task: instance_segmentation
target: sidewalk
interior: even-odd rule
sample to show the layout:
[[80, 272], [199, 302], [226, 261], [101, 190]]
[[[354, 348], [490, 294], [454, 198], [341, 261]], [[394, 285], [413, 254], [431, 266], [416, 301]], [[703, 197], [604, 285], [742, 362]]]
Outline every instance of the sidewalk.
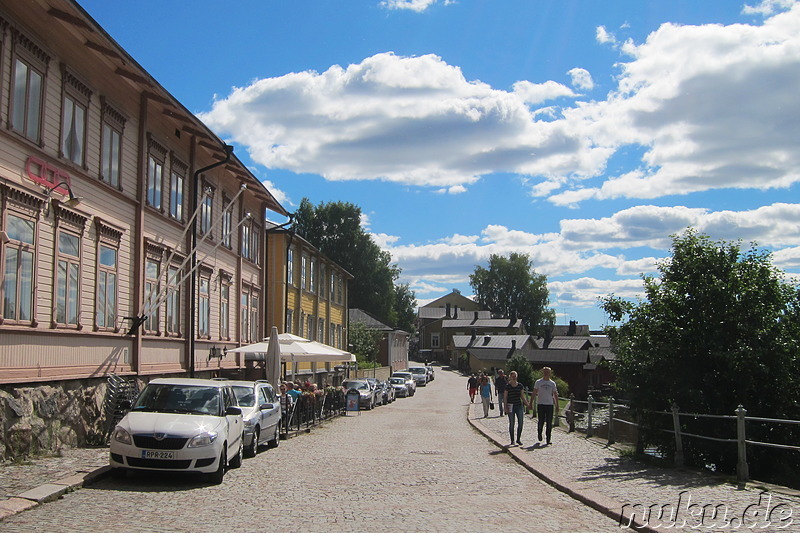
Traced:
[[526, 414], [521, 446], [509, 446], [508, 418], [498, 416], [496, 408], [484, 419], [481, 403], [469, 405], [468, 418], [473, 426], [529, 470], [549, 484], [626, 525], [631, 524], [643, 531], [721, 531], [754, 529], [771, 532], [800, 531], [800, 491], [753, 482], [741, 490], [728, 479], [693, 470], [655, 467], [623, 455], [615, 448], [606, 446], [604, 441], [584, 437], [583, 433], [567, 433], [563, 427], [553, 429], [552, 443], [549, 447], [537, 441], [537, 421]]
[[18, 463], [0, 463], [0, 521], [9, 516], [46, 502], [57, 499], [67, 492], [77, 489], [92, 482], [96, 478], [104, 474], [108, 463], [108, 448], [69, 448], [64, 450], [60, 456], [35, 458]]

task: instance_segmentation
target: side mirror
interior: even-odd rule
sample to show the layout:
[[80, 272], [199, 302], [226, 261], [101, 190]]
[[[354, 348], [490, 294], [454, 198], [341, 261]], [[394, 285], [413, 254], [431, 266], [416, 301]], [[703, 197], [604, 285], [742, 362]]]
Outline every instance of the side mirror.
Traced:
[[233, 416], [242, 415], [242, 411], [240, 407], [233, 406], [229, 406], [225, 411], [225, 415], [228, 416]]
[[270, 410], [274, 409], [274, 405], [271, 403], [263, 403], [265, 404], [261, 404], [259, 407], [260, 410]]

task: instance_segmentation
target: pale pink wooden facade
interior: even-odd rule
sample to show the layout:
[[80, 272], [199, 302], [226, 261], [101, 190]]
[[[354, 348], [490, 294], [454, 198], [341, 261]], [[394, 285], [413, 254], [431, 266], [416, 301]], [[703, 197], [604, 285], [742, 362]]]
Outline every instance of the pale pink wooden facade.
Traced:
[[[195, 172], [225, 158], [223, 143], [134, 61], [72, 0], [34, 0], [2, 3], [0, 13], [0, 384], [100, 377], [109, 373], [147, 375], [189, 372], [190, 340], [188, 313], [195, 308], [195, 373], [244, 367], [244, 362], [234, 354], [208, 359], [212, 349], [236, 346], [264, 338], [267, 277], [264, 213], [269, 210], [285, 215], [284, 209], [236, 157], [198, 176], [198, 193], [195, 189]], [[170, 267], [178, 269], [190, 253], [189, 221], [193, 193], [207, 208], [199, 225], [211, 224], [210, 236], [198, 246], [197, 289], [190, 295], [188, 279], [176, 287], [134, 334], [128, 334], [132, 317], [143, 314], [151, 285], [164, 292]], [[66, 202], [69, 192], [63, 184], [48, 197], [46, 190], [63, 181], [83, 200], [75, 207]], [[221, 214], [230, 203], [229, 217]]]

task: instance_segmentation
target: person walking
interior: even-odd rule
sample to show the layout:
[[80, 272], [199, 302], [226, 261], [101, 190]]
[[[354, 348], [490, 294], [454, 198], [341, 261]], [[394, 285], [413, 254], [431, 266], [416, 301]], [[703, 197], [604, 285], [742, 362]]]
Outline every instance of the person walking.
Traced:
[[552, 423], [552, 419], [555, 407], [558, 403], [558, 396], [556, 384], [551, 378], [552, 371], [550, 367], [542, 367], [542, 374], [544, 376], [536, 381], [534, 387], [534, 391], [537, 401], [538, 433], [538, 439], [540, 443], [543, 438], [543, 430], [546, 425], [546, 444], [551, 445]]
[[497, 371], [497, 376], [494, 383], [495, 387], [495, 392], [498, 398], [498, 406], [499, 416], [503, 416], [506, 412], [505, 403], [505, 392], [508, 381], [502, 369]]
[[478, 378], [473, 373], [468, 380], [467, 384], [467, 388], [469, 393], [470, 398], [470, 402], [473, 403], [478, 389]]
[[516, 443], [522, 446], [521, 437], [523, 428], [524, 410], [523, 403], [528, 403], [523, 397], [524, 386], [517, 381], [517, 371], [510, 371], [509, 376], [508, 383], [505, 390], [504, 400], [509, 418], [509, 433], [511, 442], [508, 446], [513, 446], [515, 441], [515, 421], [516, 423]]
[[492, 394], [492, 390], [491, 383], [487, 375], [482, 375], [480, 379], [479, 386], [479, 391], [482, 403], [483, 404], [484, 418], [487, 418], [489, 414], [491, 400]]

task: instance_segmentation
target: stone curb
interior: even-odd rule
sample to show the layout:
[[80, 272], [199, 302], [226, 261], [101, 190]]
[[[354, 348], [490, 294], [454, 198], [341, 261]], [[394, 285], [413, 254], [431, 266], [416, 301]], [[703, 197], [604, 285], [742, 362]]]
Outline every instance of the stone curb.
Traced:
[[48, 502], [54, 501], [60, 498], [65, 494], [89, 485], [101, 479], [110, 474], [110, 467], [106, 465], [87, 471], [79, 471], [72, 475], [53, 482], [41, 485], [6, 500], [0, 500], [0, 522], [8, 517]]
[[[622, 503], [585, 488], [577, 488], [574, 484], [560, 476], [554, 470], [538, 465], [534, 465], [526, 460], [526, 454], [520, 452], [523, 448], [505, 446], [502, 443], [506, 437], [485, 426], [478, 415], [478, 404], [470, 404], [467, 410], [467, 418], [469, 423], [490, 441], [507, 453], [517, 462], [545, 482], [567, 495], [615, 520], [620, 524], [629, 523], [631, 528], [640, 531], [651, 533], [658, 533], [657, 529], [624, 515], [622, 511], [624, 507]], [[554, 428], [554, 430], [564, 432], [559, 428]]]

